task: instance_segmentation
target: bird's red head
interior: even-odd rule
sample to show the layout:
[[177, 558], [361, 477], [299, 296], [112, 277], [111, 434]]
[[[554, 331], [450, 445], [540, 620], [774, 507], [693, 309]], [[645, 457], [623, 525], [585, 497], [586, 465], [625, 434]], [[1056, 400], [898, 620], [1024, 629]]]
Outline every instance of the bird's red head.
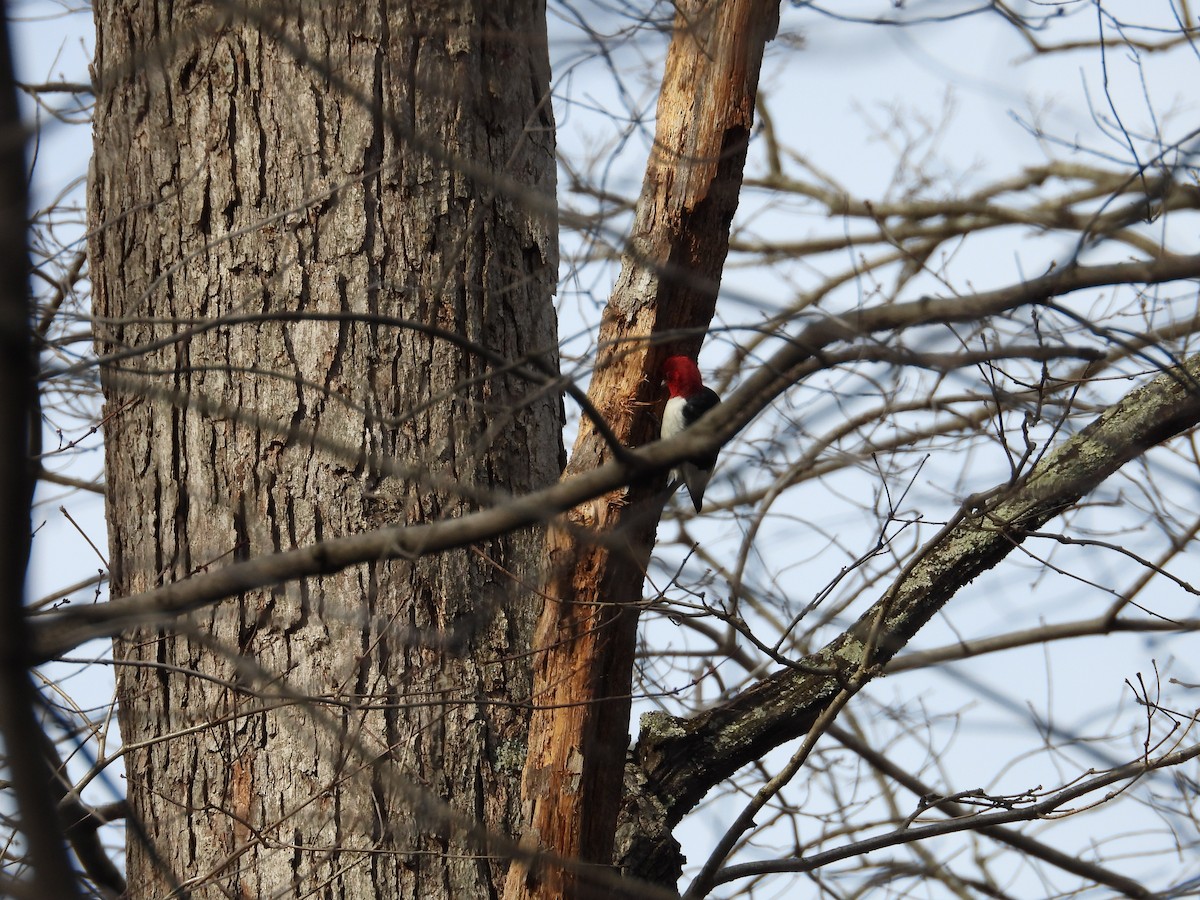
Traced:
[[670, 397], [691, 397], [700, 391], [703, 385], [700, 373], [695, 361], [688, 357], [680, 355], [667, 357], [662, 366], [662, 374], [669, 391]]

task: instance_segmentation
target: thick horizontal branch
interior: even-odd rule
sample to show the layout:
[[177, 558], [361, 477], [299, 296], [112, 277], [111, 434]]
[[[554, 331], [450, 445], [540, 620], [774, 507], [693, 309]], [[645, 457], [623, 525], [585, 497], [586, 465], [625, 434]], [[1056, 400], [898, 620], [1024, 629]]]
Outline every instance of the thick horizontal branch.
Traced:
[[700, 424], [669, 442], [658, 442], [630, 456], [551, 487], [462, 518], [418, 526], [399, 526], [366, 532], [242, 562], [108, 603], [62, 610], [33, 620], [34, 654], [37, 661], [48, 661], [90, 639], [113, 636], [128, 628], [171, 618], [250, 590], [314, 575], [327, 574], [371, 560], [418, 556], [463, 546], [546, 520], [651, 471], [657, 471], [728, 441], [792, 384], [793, 371], [818, 357], [826, 346], [872, 333], [941, 322], [972, 320], [1089, 287], [1121, 283], [1152, 283], [1200, 277], [1200, 255], [1102, 266], [1073, 267], [1000, 290], [953, 298], [933, 298], [867, 309], [813, 323], [750, 376], [742, 386]]
[[[1131, 459], [1200, 422], [1200, 358], [1199, 354], [1129, 394], [1046, 457], [1018, 485], [1003, 485], [991, 507], [967, 509], [923, 549], [888, 592], [842, 635], [798, 665], [771, 676], [725, 704], [688, 719], [659, 720], [641, 735], [636, 753], [641, 774], [665, 810], [664, 827], [669, 829], [713, 786], [782, 743], [806, 733], [852, 672], [867, 668], [881, 669], [954, 594], [1006, 557], [1030, 533], [1070, 507]], [[637, 872], [637, 860], [627, 862]]]
[[664, 471], [673, 465], [702, 451], [712, 441], [703, 436], [685, 434], [666, 442], [658, 442], [629, 455], [627, 463], [616, 462], [523, 497], [518, 497], [473, 514], [426, 525], [386, 527], [232, 564], [134, 595], [95, 605], [74, 607], [31, 618], [34, 663], [51, 660], [90, 639], [114, 636], [132, 627], [164, 621], [251, 590], [315, 575], [330, 574], [357, 564], [380, 559], [413, 558], [465, 546], [544, 521], [645, 474]]

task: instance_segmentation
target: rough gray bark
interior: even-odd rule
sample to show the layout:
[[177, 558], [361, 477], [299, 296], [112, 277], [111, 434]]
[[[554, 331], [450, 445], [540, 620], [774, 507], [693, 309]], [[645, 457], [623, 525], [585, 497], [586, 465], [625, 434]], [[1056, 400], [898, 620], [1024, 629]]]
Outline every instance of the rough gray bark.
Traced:
[[[384, 525], [460, 516], [508, 493], [522, 493], [554, 482], [561, 467], [559, 400], [443, 339], [371, 321], [371, 316], [397, 316], [439, 326], [513, 359], [553, 352], [556, 233], [551, 217], [555, 165], [542, 2], [263, 6], [263, 9], [98, 2], [96, 151], [91, 186], [91, 267], [103, 354], [146, 349], [106, 366], [106, 463], [113, 597], [135, 593], [228, 562]], [[527, 713], [506, 701], [526, 698], [541, 534], [525, 531], [413, 562], [375, 562], [222, 602], [167, 630], [141, 629], [117, 641], [120, 711], [131, 806], [149, 844], [130, 834], [128, 867], [135, 896], [161, 896], [182, 884], [195, 896], [487, 897], [502, 884], [507, 859], [487, 860], [464, 827], [476, 821], [510, 836], [519, 826], [518, 786]], [[186, 325], [240, 312], [361, 313], [363, 321], [270, 321], [191, 330]], [[399, 460], [416, 474], [378, 478], [380, 460]]]

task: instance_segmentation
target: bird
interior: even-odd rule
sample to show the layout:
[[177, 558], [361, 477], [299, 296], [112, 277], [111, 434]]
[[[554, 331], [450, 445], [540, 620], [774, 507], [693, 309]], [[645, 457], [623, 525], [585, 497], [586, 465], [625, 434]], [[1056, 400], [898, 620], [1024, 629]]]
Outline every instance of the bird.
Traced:
[[[696, 362], [687, 356], [676, 355], [667, 358], [662, 366], [663, 383], [668, 387], [669, 395], [663, 414], [660, 436], [663, 440], [676, 436], [720, 403], [720, 399], [716, 392], [704, 385]], [[717, 450], [683, 461], [671, 474], [671, 484], [676, 485], [680, 479], [685, 484], [696, 511], [701, 512], [703, 496], [717, 459]]]

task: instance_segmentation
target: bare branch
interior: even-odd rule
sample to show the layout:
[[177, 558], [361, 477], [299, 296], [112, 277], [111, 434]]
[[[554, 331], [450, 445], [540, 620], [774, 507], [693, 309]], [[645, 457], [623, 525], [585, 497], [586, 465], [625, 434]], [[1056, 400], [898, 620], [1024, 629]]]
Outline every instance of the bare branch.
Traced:
[[674, 728], [643, 735], [637, 747], [637, 762], [669, 813], [667, 822], [672, 825], [712, 786], [770, 748], [804, 733], [844, 686], [847, 673], [867, 664], [882, 667], [946, 602], [973, 579], [1002, 560], [1032, 532], [1062, 512], [1130, 460], [1200, 422], [1200, 356], [1193, 356], [1181, 368], [1171, 370], [1132, 392], [1042, 460], [1018, 485], [1002, 485], [987, 509], [965, 509], [930, 541], [883, 597], [846, 632], [799, 665], [772, 676], [727, 703], [689, 719], [678, 720]]

